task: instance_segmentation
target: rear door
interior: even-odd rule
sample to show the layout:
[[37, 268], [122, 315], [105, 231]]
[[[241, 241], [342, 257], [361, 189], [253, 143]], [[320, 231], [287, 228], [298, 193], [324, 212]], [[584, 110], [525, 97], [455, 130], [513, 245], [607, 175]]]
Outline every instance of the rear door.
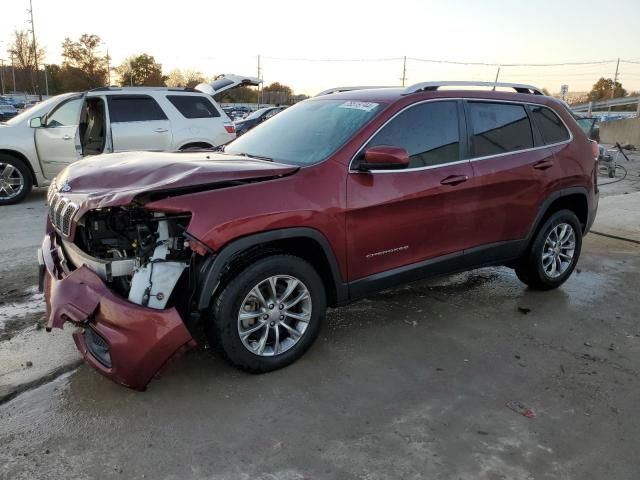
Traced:
[[[542, 143], [539, 133], [533, 128], [527, 106], [519, 103], [487, 101], [466, 101], [467, 120], [470, 133], [471, 159], [474, 175], [472, 184], [476, 198], [474, 205], [474, 230], [472, 247], [486, 247], [501, 242], [524, 239], [528, 233], [544, 200], [548, 196], [554, 169], [554, 153]], [[509, 257], [509, 252], [502, 248], [502, 254]], [[486, 261], [494, 260], [488, 257]]]
[[51, 179], [60, 172], [64, 167], [80, 158], [81, 152], [79, 129], [80, 113], [85, 97], [81, 95], [62, 102], [43, 118], [43, 122], [41, 127], [34, 129], [36, 147], [43, 169], [44, 176]]
[[117, 94], [108, 96], [108, 104], [113, 148], [114, 152], [133, 150], [164, 151], [171, 150], [173, 146], [171, 124], [167, 116], [154, 98], [148, 95], [135, 95]]
[[381, 272], [463, 251], [473, 228], [473, 214], [469, 206], [471, 194], [467, 187], [472, 176], [472, 169], [466, 157], [466, 145], [460, 132], [464, 130], [461, 101], [434, 101], [414, 105], [399, 113], [374, 135], [361, 151], [376, 145], [388, 145], [406, 148], [410, 156], [409, 168], [402, 170], [384, 170], [362, 173], [354, 171], [362, 153], [353, 160], [347, 186], [347, 223], [350, 281], [356, 280]]

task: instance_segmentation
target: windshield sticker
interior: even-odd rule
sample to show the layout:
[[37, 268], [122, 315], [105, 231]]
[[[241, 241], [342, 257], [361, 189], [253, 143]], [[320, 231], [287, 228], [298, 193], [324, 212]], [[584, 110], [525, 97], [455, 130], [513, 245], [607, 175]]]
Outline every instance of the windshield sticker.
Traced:
[[340, 105], [340, 108], [344, 108], [362, 110], [367, 112], [371, 112], [380, 104], [371, 102], [349, 101], [347, 101]]

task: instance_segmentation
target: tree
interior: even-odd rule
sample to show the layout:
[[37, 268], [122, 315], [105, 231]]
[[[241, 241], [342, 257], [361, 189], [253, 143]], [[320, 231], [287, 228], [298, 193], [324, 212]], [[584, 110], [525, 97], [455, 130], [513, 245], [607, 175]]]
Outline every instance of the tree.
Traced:
[[116, 69], [120, 77], [120, 84], [123, 86], [164, 86], [167, 78], [162, 75], [162, 65], [156, 62], [153, 56], [144, 53], [139, 55], [130, 57]]
[[593, 85], [592, 89], [588, 95], [588, 101], [595, 101], [605, 99], [610, 99], [613, 90], [613, 98], [623, 97], [627, 95], [626, 91], [619, 82], [615, 82], [615, 89], [614, 86], [614, 81], [611, 79], [602, 77]]
[[8, 52], [13, 58], [18, 67], [29, 72], [30, 76], [32, 91], [36, 94], [37, 83], [37, 77], [35, 74], [35, 66], [41, 64], [45, 54], [45, 50], [38, 45], [34, 45], [31, 37], [27, 31], [19, 31], [17, 29], [14, 33], [14, 41], [9, 47]]
[[102, 42], [99, 36], [95, 35], [83, 34], [78, 41], [72, 41], [67, 37], [62, 45], [63, 50], [62, 54], [63, 60], [62, 68], [60, 72], [61, 84], [64, 90], [86, 90], [99, 87], [106, 85], [108, 73], [107, 68], [107, 57], [99, 54], [98, 49]]
[[285, 85], [278, 82], [274, 82], [264, 88], [262, 96], [263, 98], [263, 102], [269, 104], [287, 104], [291, 103], [291, 99], [293, 92], [290, 87]]
[[193, 88], [199, 84], [205, 82], [205, 78], [200, 72], [192, 70], [187, 70], [183, 71], [179, 69], [175, 69], [170, 72], [166, 79], [166, 85], [173, 88], [181, 87], [186, 88]]

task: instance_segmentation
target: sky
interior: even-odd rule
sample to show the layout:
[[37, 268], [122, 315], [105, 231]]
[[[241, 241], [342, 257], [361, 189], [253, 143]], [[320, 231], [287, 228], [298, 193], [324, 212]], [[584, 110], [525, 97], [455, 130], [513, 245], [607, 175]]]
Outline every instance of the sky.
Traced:
[[[409, 57], [406, 68], [406, 84], [435, 80], [495, 80], [497, 66], [450, 65], [417, 61], [410, 58], [498, 64], [526, 64], [607, 61], [599, 64], [544, 67], [501, 67], [499, 80], [533, 84], [558, 93], [561, 84], [568, 84], [570, 92], [586, 91], [602, 76], [613, 78], [618, 58], [639, 63], [620, 63], [619, 79], [627, 90], [640, 90], [640, 28], [640, 2], [636, 0], [615, 0], [604, 9], [602, 1], [580, 0], [549, 1], [501, 0], [439, 0], [351, 1], [347, 0], [265, 1], [243, 0], [237, 3], [200, 0], [185, 1], [111, 0], [105, 3], [88, 0], [33, 0], [34, 22], [39, 43], [46, 48], [46, 63], [61, 63], [61, 44], [67, 36], [74, 40], [84, 33], [98, 34], [116, 65], [132, 54], [149, 53], [162, 64], [165, 73], [175, 68], [198, 70], [207, 76], [223, 73], [257, 75], [257, 56], [261, 56], [262, 75], [266, 84], [276, 81], [290, 85], [296, 93], [314, 94], [327, 88], [349, 85], [400, 85], [404, 56]], [[28, 29], [28, 0], [3, 0], [0, 19], [0, 58], [6, 58], [14, 29]], [[604, 20], [614, 7], [617, 15]], [[328, 59], [360, 61], [319, 61]]]

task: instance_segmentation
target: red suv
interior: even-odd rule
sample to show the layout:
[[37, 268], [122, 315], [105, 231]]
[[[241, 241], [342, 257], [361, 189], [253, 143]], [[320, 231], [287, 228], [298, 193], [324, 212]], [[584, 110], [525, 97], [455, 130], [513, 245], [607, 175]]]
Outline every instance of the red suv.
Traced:
[[357, 89], [322, 95], [295, 105], [226, 146], [223, 152], [160, 153], [140, 152], [95, 157], [72, 164], [58, 176], [48, 193], [50, 213], [40, 256], [42, 286], [46, 294], [49, 327], [61, 327], [66, 321], [80, 327], [73, 336], [86, 361], [107, 377], [132, 388], [142, 388], [174, 356], [196, 344], [193, 334], [202, 327], [210, 343], [237, 367], [257, 373], [283, 367], [300, 357], [316, 338], [327, 306], [339, 306], [384, 289], [430, 276], [492, 265], [509, 265], [531, 289], [557, 288], [570, 276], [578, 261], [583, 237], [594, 221], [598, 199], [595, 152], [565, 105], [527, 85], [496, 84], [516, 92], [472, 90], [463, 82], [420, 83], [408, 88]]

